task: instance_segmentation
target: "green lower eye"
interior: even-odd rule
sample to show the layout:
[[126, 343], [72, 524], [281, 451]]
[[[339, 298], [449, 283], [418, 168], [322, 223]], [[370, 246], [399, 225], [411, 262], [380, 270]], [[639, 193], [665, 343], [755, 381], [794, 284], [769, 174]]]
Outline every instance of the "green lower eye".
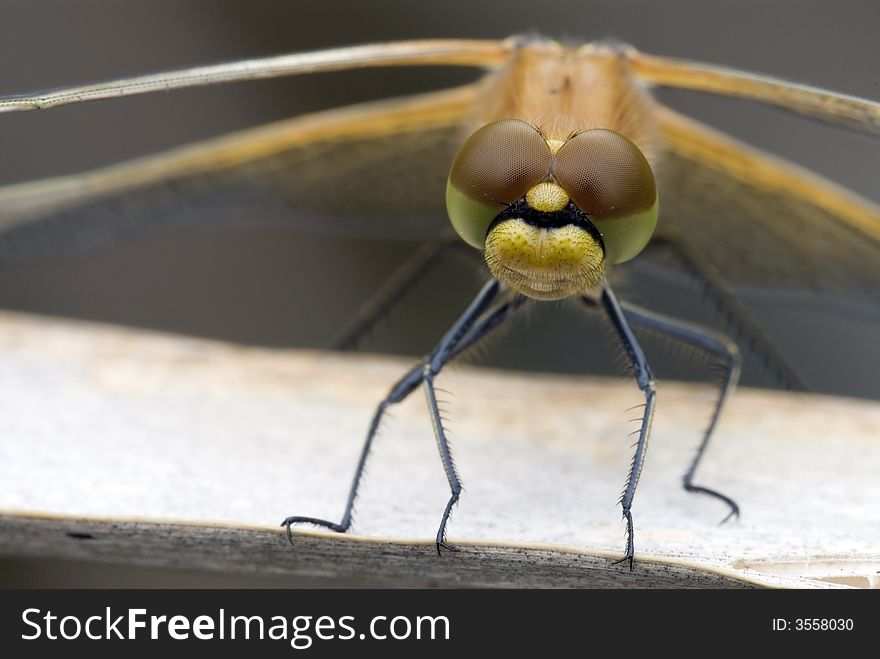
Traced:
[[450, 179], [447, 183], [446, 196], [447, 211], [451, 224], [460, 237], [471, 246], [482, 249], [488, 229], [495, 217], [504, 209], [505, 205], [488, 200], [484, 202], [476, 201], [456, 188]]
[[607, 261], [612, 264], [622, 263], [634, 257], [641, 252], [650, 240], [656, 228], [659, 206], [659, 200], [655, 198], [654, 204], [647, 210], [627, 216], [603, 219], [592, 216], [591, 220], [601, 234], [606, 253]]

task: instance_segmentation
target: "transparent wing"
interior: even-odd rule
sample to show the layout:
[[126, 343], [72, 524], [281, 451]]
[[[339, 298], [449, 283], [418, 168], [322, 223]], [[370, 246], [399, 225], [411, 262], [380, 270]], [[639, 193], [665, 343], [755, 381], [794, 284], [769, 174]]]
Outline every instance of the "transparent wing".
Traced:
[[18, 263], [70, 255], [125, 236], [163, 227], [206, 224], [216, 226], [233, 223], [278, 224], [316, 233], [339, 233], [387, 239], [418, 239], [433, 236], [445, 226], [444, 191], [448, 168], [460, 143], [477, 89], [472, 85], [455, 90], [340, 109], [302, 117], [200, 143], [163, 154], [83, 174], [0, 188], [0, 263]]
[[659, 232], [669, 231], [685, 241], [729, 281], [754, 287], [816, 291], [880, 304], [880, 207], [808, 171], [758, 151], [665, 108], [659, 108], [660, 126], [667, 151], [659, 172], [661, 215]]
[[630, 47], [625, 47], [623, 53], [630, 63], [634, 75], [650, 84], [738, 97], [769, 104], [830, 123], [873, 134], [880, 135], [880, 103], [805, 85], [723, 67], [677, 59], [652, 56], [641, 53]]
[[0, 98], [0, 113], [50, 108], [75, 103], [155, 92], [255, 79], [382, 66], [447, 66], [492, 67], [504, 62], [515, 43], [513, 39], [505, 41], [451, 40], [405, 41], [364, 45], [251, 59], [138, 76], [85, 85], [73, 86], [45, 92]]

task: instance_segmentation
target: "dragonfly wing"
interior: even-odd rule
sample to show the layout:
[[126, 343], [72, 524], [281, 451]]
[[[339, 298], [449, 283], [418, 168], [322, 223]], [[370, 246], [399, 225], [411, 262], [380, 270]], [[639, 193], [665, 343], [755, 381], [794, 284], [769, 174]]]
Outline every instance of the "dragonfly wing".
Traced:
[[759, 151], [661, 106], [659, 110], [659, 124], [666, 151], [658, 174], [661, 211], [659, 231], [674, 233], [704, 258], [731, 283], [762, 288], [815, 291], [878, 304], [880, 294], [880, 207], [809, 171]]
[[119, 79], [98, 83], [68, 87], [41, 93], [0, 97], [0, 113], [44, 109], [76, 103], [239, 81], [371, 67], [408, 66], [440, 66], [493, 67], [504, 63], [515, 44], [515, 40], [460, 40], [451, 39], [405, 41], [363, 45], [237, 61]]
[[327, 111], [237, 133], [92, 172], [0, 188], [0, 263], [19, 263], [74, 254], [125, 236], [162, 227], [241, 224], [274, 224], [314, 233], [355, 235], [372, 238], [413, 240], [433, 236], [446, 225], [444, 190], [449, 166], [464, 137], [477, 88], [474, 84], [454, 90]]
[[642, 53], [626, 46], [624, 53], [631, 65], [633, 74], [647, 83], [654, 85], [707, 92], [721, 95], [738, 97], [769, 104], [833, 124], [880, 136], [880, 103], [848, 95], [833, 92], [805, 85], [740, 71], [734, 69], [678, 59], [653, 56]]

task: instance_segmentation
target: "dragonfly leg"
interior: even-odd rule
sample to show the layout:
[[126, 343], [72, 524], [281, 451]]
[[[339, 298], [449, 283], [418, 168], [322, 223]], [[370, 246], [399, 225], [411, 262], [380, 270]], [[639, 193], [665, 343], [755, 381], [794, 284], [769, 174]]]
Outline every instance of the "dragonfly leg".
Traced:
[[725, 323], [734, 331], [734, 338], [744, 340], [749, 351], [755, 354], [761, 361], [764, 367], [777, 381], [783, 387], [790, 390], [803, 391], [807, 388], [797, 373], [787, 362], [750, 312], [739, 300], [737, 296], [713, 265], [691, 246], [685, 237], [676, 232], [667, 229], [656, 234], [650, 246], [666, 246], [672, 249], [678, 259], [690, 273], [702, 282], [705, 295], [711, 299], [715, 307], [724, 317]]
[[[634, 535], [631, 508], [644, 461], [656, 402], [655, 386], [652, 373], [644, 353], [629, 325], [625, 314], [612, 290], [606, 283], [603, 287], [601, 297], [602, 306], [611, 321], [625, 351], [632, 365], [636, 382], [645, 399], [645, 406], [633, 457], [620, 501], [623, 517], [626, 522], [626, 540], [625, 555], [619, 562], [628, 562], [631, 571], [633, 569], [634, 553]], [[584, 299], [585, 304], [594, 304], [590, 299]]]
[[627, 319], [632, 325], [661, 334], [691, 346], [704, 352], [716, 360], [723, 370], [723, 374], [718, 397], [711, 418], [692, 461], [683, 478], [683, 487], [689, 492], [705, 494], [723, 501], [730, 509], [722, 523], [739, 514], [739, 507], [733, 499], [712, 489], [692, 483], [694, 475], [715, 429], [726, 401], [738, 382], [740, 371], [740, 358], [739, 351], [735, 343], [723, 336], [709, 330], [643, 309], [622, 301], [621, 306]]
[[391, 406], [405, 399], [420, 384], [422, 376], [422, 364], [420, 363], [400, 379], [392, 388], [387, 396], [379, 405], [374, 413], [360, 454], [342, 518], [338, 523], [317, 518], [302, 516], [288, 516], [280, 525], [286, 527], [288, 539], [292, 544], [292, 524], [309, 524], [315, 526], [321, 526], [340, 533], [346, 532], [351, 526], [354, 505], [372, 444], [386, 410]]
[[[371, 421], [355, 472], [342, 519], [339, 523], [311, 517], [293, 516], [286, 518], [281, 525], [287, 528], [288, 538], [292, 539], [291, 525], [302, 523], [325, 527], [338, 532], [346, 532], [351, 526], [354, 505], [372, 443], [385, 413], [389, 407], [402, 401], [423, 382], [425, 371], [437, 354], [443, 353], [440, 366], [455, 358], [505, 321], [525, 301], [521, 295], [503, 299], [496, 305], [489, 307], [498, 290], [498, 284], [493, 281], [486, 285], [476, 299], [434, 352], [404, 375], [393, 387], [377, 408]], [[444, 351], [444, 343], [457, 328], [458, 330]], [[451, 507], [451, 503], [444, 513], [444, 529]], [[469, 318], [470, 322], [462, 325], [462, 321]], [[444, 466], [449, 474], [445, 457]], [[445, 455], [449, 455], [448, 443]], [[436, 402], [432, 412], [436, 412]], [[441, 449], [441, 457], [445, 454]]]
[[380, 319], [405, 295], [406, 291], [444, 256], [450, 250], [459, 246], [467, 247], [455, 233], [438, 237], [425, 243], [396, 270], [358, 309], [355, 314], [333, 338], [329, 346], [336, 350], [353, 350], [379, 319]]
[[[422, 382], [440, 456], [450, 488], [450, 497], [443, 512], [436, 536], [436, 549], [439, 556], [442, 548], [452, 551], [457, 549], [446, 543], [446, 529], [452, 509], [459, 499], [462, 487], [454, 462], [437, 401], [434, 380], [448, 362], [457, 354], [456, 350], [464, 340], [470, 339], [471, 344], [483, 337], [487, 331], [475, 324], [484, 313], [492, 300], [498, 293], [501, 284], [492, 279], [484, 287], [462, 315], [447, 332], [426, 360], [422, 369]], [[492, 327], [498, 327], [496, 322]]]

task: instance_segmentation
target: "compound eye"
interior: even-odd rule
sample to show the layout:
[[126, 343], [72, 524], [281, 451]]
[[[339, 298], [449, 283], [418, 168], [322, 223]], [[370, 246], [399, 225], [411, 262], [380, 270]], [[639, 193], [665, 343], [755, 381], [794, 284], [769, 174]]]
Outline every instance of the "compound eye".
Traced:
[[602, 235], [607, 260], [611, 263], [626, 261], [640, 252], [648, 242], [656, 226], [658, 207], [657, 189], [650, 165], [638, 147], [625, 137], [609, 129], [593, 129], [579, 133], [563, 144], [555, 155], [554, 177], [569, 195], [577, 207], [587, 215]]
[[471, 135], [461, 148], [452, 165], [447, 186], [447, 208], [453, 226], [466, 242], [476, 247], [482, 247], [490, 223], [508, 205], [522, 198], [528, 190], [549, 177], [552, 160], [550, 148], [537, 129], [525, 122], [515, 119], [505, 119], [485, 125]]

